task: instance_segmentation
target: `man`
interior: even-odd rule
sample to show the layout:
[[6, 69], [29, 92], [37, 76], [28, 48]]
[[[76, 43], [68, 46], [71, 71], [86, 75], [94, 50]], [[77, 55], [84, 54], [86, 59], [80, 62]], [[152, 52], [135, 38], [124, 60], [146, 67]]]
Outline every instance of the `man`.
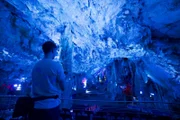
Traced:
[[[47, 41], [42, 45], [42, 49], [44, 53], [44, 58], [35, 64], [35, 65], [32, 71], [32, 97], [34, 98], [44, 96], [51, 96], [60, 95], [62, 90], [63, 92], [64, 90], [64, 82], [65, 78], [64, 71], [62, 65], [58, 62], [53, 60], [58, 53], [58, 48], [54, 42], [52, 41]], [[30, 119], [35, 120], [59, 120], [60, 116], [59, 110], [59, 106], [61, 102], [59, 98], [57, 99], [53, 98], [49, 98], [44, 100], [36, 101], [34, 105], [34, 109], [32, 115]]]

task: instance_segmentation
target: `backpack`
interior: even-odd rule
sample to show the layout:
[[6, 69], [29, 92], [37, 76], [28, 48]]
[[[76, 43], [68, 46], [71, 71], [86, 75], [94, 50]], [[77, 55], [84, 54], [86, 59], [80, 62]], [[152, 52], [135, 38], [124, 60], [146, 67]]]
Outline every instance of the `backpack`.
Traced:
[[12, 118], [16, 118], [21, 116], [27, 118], [31, 115], [33, 110], [35, 101], [38, 101], [52, 98], [57, 99], [58, 97], [58, 95], [54, 95], [56, 96], [44, 96], [33, 98], [27, 96], [25, 97], [19, 97], [17, 101], [16, 102], [12, 117]]

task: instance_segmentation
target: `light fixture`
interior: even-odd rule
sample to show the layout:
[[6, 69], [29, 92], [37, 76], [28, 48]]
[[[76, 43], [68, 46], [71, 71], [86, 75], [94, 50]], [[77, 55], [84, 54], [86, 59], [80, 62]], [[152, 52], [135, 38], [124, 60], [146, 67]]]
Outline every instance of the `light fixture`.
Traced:
[[91, 91], [86, 90], [86, 93], [90, 93]]

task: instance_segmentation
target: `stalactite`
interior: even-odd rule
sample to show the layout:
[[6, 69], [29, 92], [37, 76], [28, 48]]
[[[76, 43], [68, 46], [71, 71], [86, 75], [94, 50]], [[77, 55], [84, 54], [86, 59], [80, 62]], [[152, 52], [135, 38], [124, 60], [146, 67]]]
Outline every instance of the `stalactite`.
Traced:
[[[69, 23], [65, 24], [65, 28], [63, 33], [61, 37], [61, 43], [60, 41], [61, 47], [61, 54], [60, 59], [62, 62], [62, 63], [66, 77], [65, 84], [65, 88], [66, 88], [62, 96], [64, 97], [62, 98], [68, 99], [72, 99], [72, 92], [73, 82], [74, 84], [72, 77], [72, 54], [73, 50], [72, 37], [70, 31], [71, 31], [71, 27]], [[62, 106], [65, 108], [70, 108], [72, 104], [72, 102], [68, 100], [63, 100], [62, 102]]]
[[61, 55], [60, 59], [62, 60], [62, 64], [65, 72], [66, 73], [66, 77], [67, 75], [70, 79], [72, 76], [72, 58], [73, 46], [71, 32], [70, 34], [71, 29], [71, 25], [68, 23], [66, 24], [65, 25], [64, 31], [61, 37], [61, 44], [60, 42], [61, 46]]

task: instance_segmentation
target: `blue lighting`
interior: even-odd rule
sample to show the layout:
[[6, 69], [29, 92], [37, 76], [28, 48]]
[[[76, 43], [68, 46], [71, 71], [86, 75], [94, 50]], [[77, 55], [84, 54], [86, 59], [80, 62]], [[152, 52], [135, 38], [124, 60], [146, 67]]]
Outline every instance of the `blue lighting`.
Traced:
[[[91, 97], [95, 94], [102, 95], [105, 99], [114, 100], [131, 100], [135, 99], [148, 101], [149, 100], [165, 101], [170, 102], [180, 98], [180, 35], [180, 17], [179, 0], [119, 0], [49, 0], [48, 5], [46, 0], [0, 0], [0, 88], [1, 94], [26, 94], [27, 89], [30, 88], [28, 83], [33, 79], [31, 71], [36, 63], [44, 58], [42, 47], [43, 43], [48, 40], [53, 40], [58, 46], [58, 52], [55, 61], [61, 63], [66, 75], [67, 80], [72, 82], [64, 85], [68, 88], [69, 96], [84, 94]], [[59, 71], [54, 71], [48, 68], [52, 74], [47, 77], [49, 81], [54, 81], [56, 76]], [[39, 72], [42, 73], [40, 77], [44, 80], [44, 69]], [[40, 84], [36, 86], [46, 89], [46, 87]], [[36, 83], [32, 81], [32, 86]], [[57, 85], [53, 82], [53, 86]]]
[[21, 84], [14, 84], [14, 86], [16, 90], [17, 91], [21, 91]]

